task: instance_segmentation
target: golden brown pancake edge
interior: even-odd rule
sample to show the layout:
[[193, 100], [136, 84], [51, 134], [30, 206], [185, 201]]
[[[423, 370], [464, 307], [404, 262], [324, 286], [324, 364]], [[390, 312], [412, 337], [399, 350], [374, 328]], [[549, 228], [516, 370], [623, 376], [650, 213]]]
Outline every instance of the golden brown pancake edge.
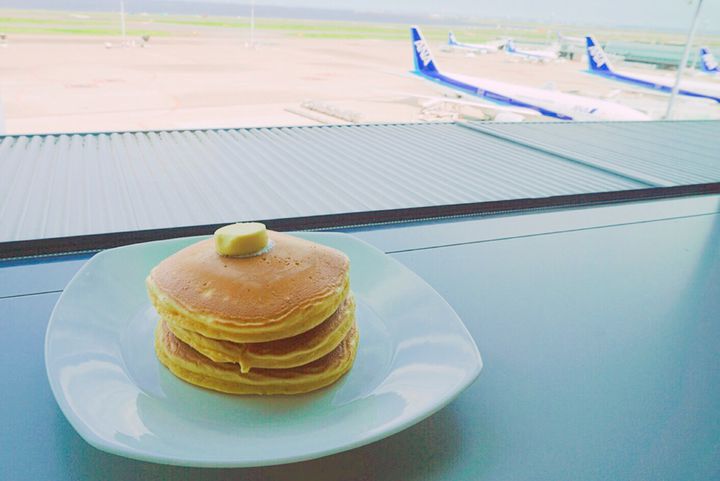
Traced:
[[349, 290], [349, 260], [345, 254], [331, 248], [282, 233], [267, 231], [275, 246], [267, 253], [247, 258], [231, 258], [217, 255], [211, 238], [201, 241], [177, 252], [155, 266], [146, 280], [149, 295], [161, 317], [169, 319], [173, 324], [210, 338], [241, 342], [263, 342], [293, 336], [310, 329], [324, 321], [337, 309]]
[[159, 320], [155, 333], [155, 348], [159, 361], [178, 377], [192, 384], [217, 391], [234, 394], [298, 394], [313, 391], [332, 384], [349, 371], [355, 360], [359, 339], [357, 327], [354, 325], [343, 341], [333, 351], [319, 359], [306, 365], [287, 369], [257, 369], [247, 373], [242, 373], [239, 366], [229, 363], [215, 363], [175, 337], [163, 321]]
[[303, 365], [318, 359], [333, 350], [347, 335], [355, 321], [355, 297], [350, 293], [340, 306], [330, 317], [314, 328], [292, 337], [271, 341], [255, 343], [237, 343], [209, 338], [175, 325], [168, 319], [163, 319], [175, 336], [214, 362], [229, 362], [239, 364], [244, 373], [254, 368], [288, 368]]

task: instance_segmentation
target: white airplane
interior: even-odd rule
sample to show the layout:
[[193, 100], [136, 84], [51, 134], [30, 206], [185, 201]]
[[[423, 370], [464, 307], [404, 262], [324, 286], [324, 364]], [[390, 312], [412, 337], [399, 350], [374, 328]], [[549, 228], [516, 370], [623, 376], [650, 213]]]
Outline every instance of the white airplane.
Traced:
[[[438, 86], [443, 90], [451, 92], [459, 98], [475, 102], [481, 107], [495, 105], [508, 106], [520, 113], [529, 112], [563, 120], [649, 120], [649, 116], [634, 109], [608, 101], [536, 88], [521, 86], [498, 81], [450, 73], [442, 73], [438, 70], [429, 47], [418, 27], [414, 26], [410, 28], [413, 51], [414, 69], [411, 73]], [[502, 108], [508, 111], [508, 107]]]
[[[585, 37], [589, 66], [589, 72], [604, 78], [649, 89], [655, 92], [671, 93], [674, 83], [674, 79], [668, 77], [656, 76], [616, 70], [611, 67], [604, 51], [591, 36]], [[694, 80], [682, 79], [678, 94], [691, 97], [713, 100], [720, 103], [720, 85]]]
[[488, 44], [477, 44], [458, 42], [453, 32], [450, 30], [448, 37], [448, 44], [451, 48], [484, 54], [498, 51], [499, 47], [503, 43], [499, 42]]
[[521, 57], [528, 60], [545, 62], [557, 60], [559, 56], [557, 50], [545, 49], [547, 50], [533, 50], [517, 49], [512, 39], [508, 39], [504, 45], [504, 49], [508, 54]]

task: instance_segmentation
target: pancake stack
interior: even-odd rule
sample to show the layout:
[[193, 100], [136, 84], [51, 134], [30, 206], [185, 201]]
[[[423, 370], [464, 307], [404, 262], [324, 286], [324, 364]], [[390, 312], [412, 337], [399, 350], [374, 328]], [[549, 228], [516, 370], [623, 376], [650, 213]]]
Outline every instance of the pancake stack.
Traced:
[[352, 367], [358, 344], [358, 332], [355, 323], [355, 301], [349, 287], [349, 260], [344, 254], [334, 249], [282, 233], [263, 230], [266, 240], [259, 251], [237, 256], [218, 254], [223, 251], [218, 235], [194, 244], [165, 259], [152, 270], [146, 281], [149, 296], [160, 317], [155, 333], [155, 347], [158, 358], [175, 375], [192, 384], [227, 393], [244, 394], [297, 394], [319, 389], [336, 381]]

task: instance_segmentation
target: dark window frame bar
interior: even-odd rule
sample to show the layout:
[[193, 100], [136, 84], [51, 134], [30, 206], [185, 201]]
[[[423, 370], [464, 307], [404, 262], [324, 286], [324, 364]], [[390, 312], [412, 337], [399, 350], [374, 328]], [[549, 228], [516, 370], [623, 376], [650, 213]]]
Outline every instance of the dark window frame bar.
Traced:
[[[459, 217], [498, 215], [543, 210], [553, 210], [703, 195], [720, 194], [720, 182], [667, 187], [658, 187], [617, 191], [556, 196], [433, 206], [357, 212], [274, 219], [256, 219], [266, 224], [269, 229], [280, 231], [325, 230], [396, 223], [414, 222]], [[63, 255], [97, 251], [137, 243], [181, 237], [212, 234], [218, 227], [236, 221], [229, 218], [227, 223], [189, 226], [40, 239], [0, 242], [0, 260], [9, 260], [22, 258]]]

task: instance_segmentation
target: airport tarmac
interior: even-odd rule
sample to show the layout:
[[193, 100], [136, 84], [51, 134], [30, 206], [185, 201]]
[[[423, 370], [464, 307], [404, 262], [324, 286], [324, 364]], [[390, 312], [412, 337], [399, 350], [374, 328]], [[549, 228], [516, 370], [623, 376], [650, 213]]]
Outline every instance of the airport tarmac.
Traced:
[[[484, 117], [481, 110], [442, 104], [428, 110], [425, 99], [413, 96], [439, 96], [433, 86], [407, 73], [412, 67], [410, 42], [397, 40], [307, 39], [259, 30], [255, 47], [246, 46], [247, 36], [167, 37], [152, 38], [146, 47], [122, 47], [117, 37], [14, 35], [0, 51], [0, 101], [4, 107], [6, 134], [175, 129], [420, 121]], [[543, 64], [521, 61], [504, 54], [474, 55], [445, 51], [446, 46], [434, 41], [431, 47], [441, 70], [597, 97], [611, 96], [613, 100], [646, 111], [657, 119], [665, 113], [667, 96], [630, 93], [627, 87], [583, 73], [586, 65], [578, 60]], [[682, 98], [676, 108], [676, 119], [720, 119], [720, 104]]]

